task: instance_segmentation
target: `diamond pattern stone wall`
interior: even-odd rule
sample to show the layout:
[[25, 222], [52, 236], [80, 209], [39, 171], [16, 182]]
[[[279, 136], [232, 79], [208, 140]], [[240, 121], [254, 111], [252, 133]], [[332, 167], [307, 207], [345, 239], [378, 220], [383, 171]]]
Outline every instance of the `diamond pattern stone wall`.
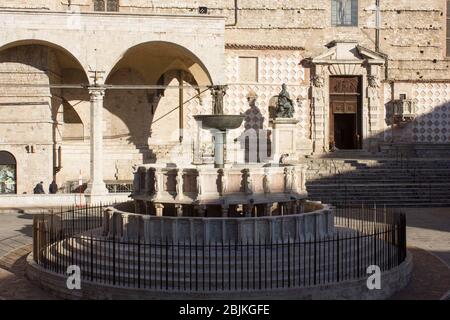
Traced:
[[[306, 73], [304, 69], [300, 64], [302, 58], [299, 52], [295, 51], [253, 51], [227, 50], [226, 55], [226, 77], [229, 87], [225, 100], [225, 112], [229, 114], [235, 114], [244, 113], [246, 118], [242, 129], [268, 129], [270, 118], [270, 107], [276, 105], [276, 97], [281, 90], [281, 85], [285, 82], [288, 86], [288, 90], [295, 105], [295, 112], [294, 117], [299, 120], [299, 135], [306, 138], [309, 131], [309, 115], [308, 90], [309, 86], [305, 78]], [[239, 83], [239, 57], [243, 56], [254, 57], [258, 57], [258, 83]], [[248, 97], [256, 94], [257, 98], [254, 107], [249, 104]]]
[[429, 143], [446, 143], [450, 142], [450, 83], [418, 83], [413, 85], [413, 98], [416, 102], [418, 116], [412, 124], [412, 142]]

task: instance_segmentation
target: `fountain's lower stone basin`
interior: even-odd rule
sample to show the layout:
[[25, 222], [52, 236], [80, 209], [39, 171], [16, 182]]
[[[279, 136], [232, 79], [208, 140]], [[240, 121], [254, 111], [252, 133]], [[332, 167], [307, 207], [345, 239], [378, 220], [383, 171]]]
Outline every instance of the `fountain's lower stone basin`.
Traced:
[[297, 211], [290, 214], [258, 217], [233, 217], [221, 218], [199, 217], [158, 217], [133, 213], [133, 203], [123, 204], [119, 206], [107, 208], [104, 213], [103, 235], [112, 238], [128, 241], [135, 241], [139, 239], [155, 243], [167, 241], [171, 243], [182, 243], [186, 242], [195, 243], [252, 243], [279, 242], [291, 239], [305, 240], [314, 237], [324, 237], [334, 234], [334, 217], [332, 208], [319, 202], [303, 201]]
[[215, 129], [221, 131], [231, 130], [236, 129], [240, 127], [245, 117], [244, 115], [198, 115], [194, 116], [195, 120], [202, 122], [202, 129]]
[[308, 202], [305, 181], [305, 164], [285, 165], [266, 167], [260, 165], [236, 165], [219, 169], [211, 166], [199, 165], [176, 166], [146, 165], [140, 166], [135, 174], [133, 200], [128, 207], [115, 206], [105, 214], [106, 227], [103, 231], [105, 235], [129, 238], [144, 237], [153, 241], [163, 241], [167, 238], [173, 241], [230, 241], [235, 242], [278, 241], [296, 238], [303, 239], [314, 234], [324, 236], [333, 233], [333, 209], [325, 204]]

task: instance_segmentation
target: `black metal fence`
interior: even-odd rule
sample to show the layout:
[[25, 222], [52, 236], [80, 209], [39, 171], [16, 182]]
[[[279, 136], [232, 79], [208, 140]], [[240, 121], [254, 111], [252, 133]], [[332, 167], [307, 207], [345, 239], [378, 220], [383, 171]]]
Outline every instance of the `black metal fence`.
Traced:
[[251, 243], [216, 242], [212, 243], [194, 242], [153, 242], [142, 239], [131, 241], [124, 239], [109, 239], [101, 236], [102, 206], [79, 209], [72, 209], [57, 215], [36, 217], [34, 223], [34, 259], [41, 267], [60, 274], [66, 274], [68, 266], [79, 266], [83, 280], [112, 285], [153, 290], [188, 291], [264, 290], [303, 287], [367, 278], [367, 268], [372, 265], [378, 266], [381, 271], [389, 270], [401, 264], [406, 259], [406, 223], [404, 215], [390, 210], [371, 208], [346, 208], [336, 209], [335, 220], [337, 230], [333, 235], [308, 237], [274, 242], [262, 241]]
[[[132, 193], [134, 188], [133, 181], [127, 181], [105, 181], [106, 187], [109, 193]], [[87, 183], [84, 183], [80, 186], [78, 181], [70, 181], [65, 183], [64, 193], [76, 193], [74, 194], [84, 193], [87, 187]]]

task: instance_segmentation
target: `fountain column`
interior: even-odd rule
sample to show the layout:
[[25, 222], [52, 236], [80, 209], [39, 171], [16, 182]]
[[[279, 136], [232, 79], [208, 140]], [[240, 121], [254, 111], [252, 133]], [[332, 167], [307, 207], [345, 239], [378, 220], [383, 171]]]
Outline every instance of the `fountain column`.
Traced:
[[214, 132], [214, 137], [215, 141], [214, 146], [214, 160], [215, 168], [224, 168], [225, 158], [225, 154], [224, 150], [225, 150], [226, 137], [226, 133], [225, 131], [221, 131], [217, 130], [219, 131]]

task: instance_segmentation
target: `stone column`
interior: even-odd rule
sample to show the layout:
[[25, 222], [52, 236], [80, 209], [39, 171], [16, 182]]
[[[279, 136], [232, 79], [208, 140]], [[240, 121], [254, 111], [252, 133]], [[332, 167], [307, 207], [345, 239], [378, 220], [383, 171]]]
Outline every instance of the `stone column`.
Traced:
[[161, 217], [163, 216], [163, 213], [164, 205], [160, 203], [155, 203], [154, 207], [155, 205], [156, 216]]
[[200, 217], [205, 217], [206, 213], [206, 206], [204, 205], [199, 205], [196, 207], [197, 211], [197, 216]]
[[222, 211], [222, 217], [224, 218], [228, 217], [229, 206], [227, 205], [222, 205], [221, 209]]
[[316, 74], [312, 78], [312, 99], [313, 103], [312, 108], [313, 113], [312, 117], [313, 149], [313, 154], [319, 154], [324, 152], [328, 150], [328, 146], [326, 146], [326, 134], [326, 130], [327, 122], [326, 124], [327, 114], [326, 105], [327, 101], [326, 97], [327, 89], [326, 81], [327, 82], [323, 73], [323, 67], [317, 64], [316, 69]]
[[218, 130], [214, 132], [214, 140], [215, 138], [214, 147], [214, 167], [217, 168], [224, 168], [225, 164], [225, 151], [226, 137], [226, 133], [227, 132]]
[[175, 204], [175, 206], [177, 217], [183, 217], [183, 206], [180, 204]]
[[244, 205], [244, 207], [245, 217], [249, 217], [248, 218], [252, 217], [252, 213], [254, 206], [255, 205], [249, 204], [248, 205]]
[[265, 206], [264, 211], [265, 209], [265, 216], [272, 216], [272, 211], [273, 203], [268, 203], [263, 206]]
[[91, 195], [104, 195], [109, 193], [103, 180], [103, 102], [103, 98], [105, 94], [105, 88], [91, 87], [89, 88], [90, 100], [90, 179], [85, 193]]

